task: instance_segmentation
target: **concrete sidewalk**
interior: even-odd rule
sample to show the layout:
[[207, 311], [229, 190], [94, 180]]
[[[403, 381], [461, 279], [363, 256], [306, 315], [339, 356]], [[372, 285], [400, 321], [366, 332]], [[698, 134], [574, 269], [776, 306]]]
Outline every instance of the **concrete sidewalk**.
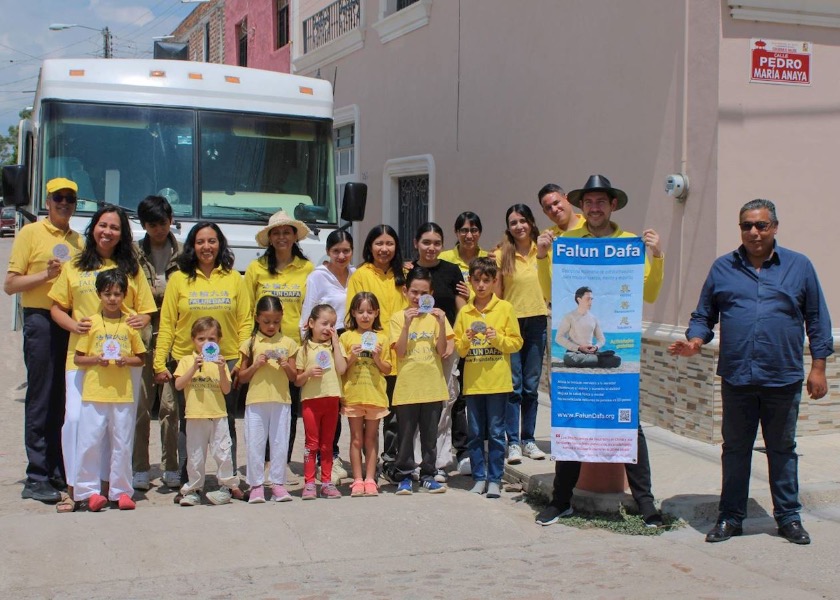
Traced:
[[[720, 445], [714, 445], [687, 438], [661, 428], [643, 424], [650, 455], [654, 494], [664, 511], [691, 522], [713, 520], [716, 516], [721, 483]], [[840, 471], [837, 466], [840, 455], [840, 433], [798, 437], [800, 496], [805, 512], [814, 511], [821, 512], [834, 504], [840, 509]], [[525, 492], [551, 497], [555, 465], [547, 459], [537, 461], [523, 458], [521, 465], [506, 465], [505, 480], [514, 485], [520, 484]], [[750, 484], [749, 517], [772, 516], [772, 504], [769, 490], [767, 461], [763, 449], [763, 442], [759, 434], [755, 447]], [[550, 450], [550, 398], [541, 392], [536, 432], [537, 444], [548, 454]]]

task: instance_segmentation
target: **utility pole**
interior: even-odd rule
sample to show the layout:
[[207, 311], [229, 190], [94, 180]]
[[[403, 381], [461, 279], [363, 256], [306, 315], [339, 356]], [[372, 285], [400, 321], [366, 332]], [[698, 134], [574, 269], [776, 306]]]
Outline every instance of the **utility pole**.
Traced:
[[107, 26], [102, 29], [103, 41], [103, 50], [104, 58], [108, 59], [112, 58], [112, 37], [109, 28]]

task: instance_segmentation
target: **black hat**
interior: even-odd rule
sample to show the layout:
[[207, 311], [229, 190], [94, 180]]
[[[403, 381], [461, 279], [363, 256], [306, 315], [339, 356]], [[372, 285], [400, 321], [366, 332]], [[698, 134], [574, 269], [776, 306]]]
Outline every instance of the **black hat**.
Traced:
[[610, 182], [604, 175], [591, 175], [583, 188], [571, 191], [567, 196], [569, 203], [578, 208], [581, 208], [581, 200], [584, 193], [596, 191], [604, 191], [612, 198], [617, 199], [617, 206], [616, 210], [619, 210], [627, 204], [628, 198], [625, 192], [619, 189], [612, 187]]

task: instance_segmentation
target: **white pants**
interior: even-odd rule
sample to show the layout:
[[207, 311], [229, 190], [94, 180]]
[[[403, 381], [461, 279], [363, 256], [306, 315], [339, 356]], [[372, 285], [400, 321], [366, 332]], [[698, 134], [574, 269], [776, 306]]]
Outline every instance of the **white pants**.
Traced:
[[[76, 459], [77, 455], [77, 441], [82, 402], [82, 394], [85, 371], [80, 369], [66, 371], [65, 378], [66, 387], [65, 416], [61, 432], [61, 439], [66, 481], [69, 486], [74, 487], [76, 483], [78, 466]], [[130, 367], [133, 391], [133, 406], [137, 406], [141, 387], [142, 367]], [[101, 481], [109, 481], [109, 470], [110, 440], [106, 439], [103, 446], [102, 460], [103, 470], [101, 477]], [[133, 453], [133, 447], [134, 435], [132, 434], [130, 442], [130, 452]]]
[[[458, 369], [459, 355], [454, 351], [442, 364], [444, 374], [447, 379], [447, 385], [450, 397], [444, 402], [438, 426], [436, 448], [437, 452], [435, 468], [442, 469], [451, 463], [453, 458], [451, 433], [452, 421], [451, 414], [453, 405], [460, 393], [459, 374]], [[415, 434], [414, 447], [415, 461], [420, 465], [421, 459], [419, 432]]]
[[[133, 403], [82, 402], [78, 424], [75, 462], [77, 470], [74, 488], [74, 499], [78, 501], [84, 500], [101, 491], [100, 480], [109, 481], [109, 499], [116, 502], [122, 494], [133, 495], [131, 466], [132, 456], [132, 441], [136, 416], [136, 410]], [[109, 448], [107, 454], [102, 453], [105, 446]]]
[[265, 444], [269, 442], [271, 463], [269, 471], [269, 479], [272, 484], [285, 485], [286, 461], [290, 431], [291, 413], [291, 404], [270, 402], [246, 405], [244, 422], [246, 439], [247, 461], [246, 481], [252, 488], [260, 486], [265, 482]]
[[186, 434], [187, 468], [188, 482], [182, 486], [181, 493], [185, 494], [192, 491], [199, 491], [203, 489], [205, 482], [207, 452], [209, 447], [210, 453], [217, 465], [217, 478], [220, 484], [230, 487], [237, 485], [238, 479], [233, 472], [231, 453], [232, 442], [229, 431], [227, 417], [214, 418], [216, 419], [192, 418], [186, 419]]

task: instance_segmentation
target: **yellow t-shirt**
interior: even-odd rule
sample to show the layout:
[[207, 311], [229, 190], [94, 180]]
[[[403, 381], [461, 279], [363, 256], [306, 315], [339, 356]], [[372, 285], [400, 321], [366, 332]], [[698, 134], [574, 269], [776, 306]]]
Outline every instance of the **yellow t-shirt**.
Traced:
[[[113, 339], [120, 344], [120, 356], [129, 357], [144, 354], [146, 349], [142, 341], [140, 332], [126, 324], [124, 316], [118, 319], [104, 318], [100, 313], [91, 317], [91, 327], [87, 335], [80, 336], [74, 350], [88, 356], [99, 356], [103, 354], [103, 346], [108, 339]], [[106, 367], [98, 365], [86, 367], [84, 377], [82, 399], [89, 402], [118, 403], [133, 403], [133, 390], [130, 367], [118, 367], [113, 362]]]
[[[348, 369], [344, 376], [342, 405], [370, 405], [384, 408], [388, 408], [388, 399], [386, 393], [386, 382], [384, 376], [375, 362], [371, 351], [362, 351], [356, 361]], [[348, 330], [341, 335], [340, 342], [345, 356], [351, 356], [351, 347], [361, 343], [362, 333], [357, 330]], [[382, 345], [381, 359], [389, 362], [391, 353], [387, 338], [381, 331], [376, 333], [378, 343]]]
[[[329, 367], [325, 368], [322, 376], [309, 378], [301, 388], [301, 400], [326, 397], [340, 397], [342, 388], [341, 377], [337, 374], [334, 363], [333, 348], [331, 342], [319, 343], [308, 340], [302, 344], [296, 353], [296, 367], [299, 372], [304, 371], [312, 366], [320, 366], [318, 356], [322, 351], [329, 359]], [[339, 346], [339, 351], [345, 356], [343, 349]]]
[[[246, 405], [271, 402], [290, 404], [291, 400], [288, 376], [279, 363], [278, 359], [269, 357], [265, 365], [257, 370], [251, 378], [246, 399]], [[240, 347], [240, 353], [248, 358], [253, 364], [253, 358], [270, 351], [283, 353], [287, 357], [292, 357], [298, 351], [298, 344], [291, 338], [280, 332], [271, 337], [267, 337], [258, 331], [255, 335], [242, 343]], [[250, 345], [253, 338], [253, 347]]]
[[567, 230], [561, 229], [555, 224], [550, 227], [543, 230], [543, 232], [549, 231], [553, 233], [555, 237], [561, 236], [567, 231], [571, 231], [583, 228], [586, 222], [585, 217], [579, 213], [575, 213], [578, 218], [577, 224], [571, 228]]
[[[100, 271], [116, 268], [116, 263], [107, 258], [100, 269], [93, 271], [81, 271], [72, 260], [63, 265], [60, 274], [51, 287], [48, 297], [63, 309], [69, 310], [73, 319], [78, 321], [85, 317], [92, 317], [100, 313], [101, 304], [95, 288], [95, 280]], [[138, 268], [137, 274], [128, 278], [128, 287], [122, 307], [122, 312], [128, 315], [137, 314], [150, 314], [156, 312], [157, 308], [150, 288], [142, 270]], [[70, 333], [65, 369], [72, 371], [78, 369], [73, 360], [75, 349], [80, 336], [75, 333]]]
[[[439, 331], [439, 321], [432, 314], [423, 314], [413, 319], [410, 323], [405, 356], [397, 359], [397, 379], [392, 401], [394, 406], [442, 401], [449, 399], [449, 392], [443, 370], [441, 358], [436, 348]], [[405, 324], [405, 315], [403, 310], [391, 316], [389, 345], [394, 348]], [[444, 318], [445, 336], [452, 340], [454, 334], [448, 322]]]
[[[227, 413], [224, 396], [220, 387], [220, 375], [219, 366], [215, 363], [204, 363], [184, 389], [186, 409], [184, 418], [205, 418], [212, 419], [226, 417]], [[181, 358], [174, 373], [176, 378], [186, 373], [195, 363], [196, 354], [192, 353]], [[230, 381], [230, 374], [226, 363], [223, 364], [224, 370]]]
[[[523, 256], [515, 252], [515, 269], [513, 274], [503, 276], [503, 287], [504, 299], [513, 305], [517, 318], [523, 318], [535, 316], [544, 316], [548, 314], [546, 302], [539, 279], [536, 254], [538, 249], [532, 241], [528, 256]], [[497, 264], [501, 267], [501, 251], [497, 255]]]
[[281, 301], [283, 308], [283, 316], [281, 326], [283, 334], [299, 342], [300, 338], [300, 331], [301, 309], [305, 298], [307, 277], [314, 270], [314, 266], [310, 261], [296, 257], [284, 268], [277, 273], [272, 275], [268, 270], [265, 257], [252, 261], [247, 268], [245, 274], [245, 284], [252, 310], [260, 298], [265, 295], [277, 296]]
[[[48, 260], [55, 257], [55, 253], [67, 252], [64, 261], [69, 263], [84, 247], [84, 239], [76, 232], [71, 230], [63, 232], [46, 219], [22, 227], [18, 233], [13, 244], [7, 271], [21, 275], [37, 274], [46, 270]], [[29, 290], [21, 292], [21, 305], [25, 308], [51, 309], [52, 301], [49, 296], [50, 289], [57, 278], [44, 282]], [[65, 246], [57, 250], [56, 246]]]
[[[552, 266], [551, 251], [549, 251], [546, 257], [537, 260], [538, 277], [543, 296], [547, 302], [551, 301], [552, 292], [551, 287], [551, 270]], [[551, 232], [556, 237], [563, 236], [566, 230], [560, 229], [556, 224], [551, 227], [542, 231], [544, 232]], [[578, 219], [578, 223], [568, 231], [579, 230], [585, 226], [586, 221], [583, 215], [577, 213]]]
[[[348, 313], [353, 298], [358, 292], [365, 291], [373, 293], [376, 297], [380, 306], [380, 321], [383, 326], [383, 334], [390, 339], [389, 329], [391, 316], [395, 313], [404, 310], [408, 304], [401, 288], [396, 287], [394, 283], [395, 279], [393, 271], [383, 272], [370, 263], [363, 263], [349, 278], [347, 289], [347, 301], [346, 305]], [[392, 366], [391, 376], [396, 374], [396, 358], [392, 353], [390, 362]]]
[[[510, 355], [520, 350], [523, 343], [517, 319], [511, 304], [494, 296], [481, 312], [470, 302], [457, 315], [454, 330], [456, 351], [465, 358], [463, 395], [493, 394], [513, 392]], [[496, 330], [496, 336], [490, 343], [486, 339], [484, 333], [479, 333], [470, 341], [465, 333], [476, 320]]]
[[[469, 266], [461, 257], [459, 251], [459, 243], [454, 248], [442, 251], [437, 258], [456, 264], [459, 267], [462, 273], [465, 283], [469, 284]], [[479, 258], [488, 256], [488, 251], [479, 248], [477, 256]]]
[[226, 271], [217, 266], [211, 273], [209, 278], [197, 269], [196, 278], [191, 281], [183, 271], [174, 272], [169, 279], [161, 308], [160, 324], [154, 357], [154, 373], [160, 373], [166, 369], [166, 362], [170, 352], [174, 360], [179, 360], [193, 352], [194, 347], [191, 337], [191, 327], [199, 317], [213, 316], [221, 325], [222, 335], [219, 343], [222, 356], [229, 360], [238, 357], [239, 345], [250, 337], [253, 325], [250, 302], [247, 296], [242, 276], [236, 270]]

